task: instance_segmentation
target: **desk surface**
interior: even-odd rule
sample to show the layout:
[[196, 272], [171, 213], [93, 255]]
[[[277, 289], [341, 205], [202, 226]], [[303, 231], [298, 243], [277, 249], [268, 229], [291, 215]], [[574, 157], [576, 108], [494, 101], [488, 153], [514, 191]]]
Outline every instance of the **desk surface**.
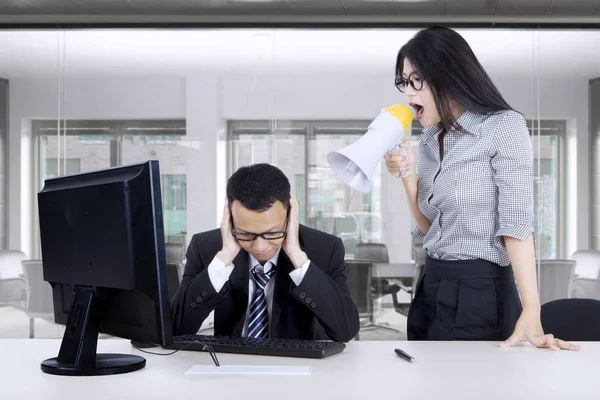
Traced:
[[[526, 344], [519, 347], [501, 348], [490, 342], [350, 342], [343, 353], [323, 360], [293, 359], [288, 358], [218, 354], [221, 365], [245, 364], [268, 365], [309, 365], [314, 367], [310, 376], [225, 376], [185, 375], [185, 371], [194, 364], [211, 365], [212, 361], [207, 353], [183, 351], [167, 356], [145, 354], [131, 348], [128, 341], [117, 339], [99, 340], [99, 351], [138, 354], [147, 358], [146, 368], [129, 374], [94, 377], [67, 377], [47, 375], [40, 370], [40, 362], [57, 354], [61, 341], [52, 339], [1, 339], [0, 344], [0, 398], [4, 400], [23, 399], [139, 399], [258, 399], [262, 400], [371, 399], [387, 398], [402, 399], [478, 399], [600, 399], [599, 367], [600, 363], [600, 343], [583, 343], [580, 352], [556, 352], [534, 348]], [[396, 356], [393, 350], [397, 346], [417, 358], [412, 365]]]
[[416, 263], [374, 263], [373, 266], [372, 275], [373, 277], [388, 278], [407, 279], [411, 279], [415, 276]]

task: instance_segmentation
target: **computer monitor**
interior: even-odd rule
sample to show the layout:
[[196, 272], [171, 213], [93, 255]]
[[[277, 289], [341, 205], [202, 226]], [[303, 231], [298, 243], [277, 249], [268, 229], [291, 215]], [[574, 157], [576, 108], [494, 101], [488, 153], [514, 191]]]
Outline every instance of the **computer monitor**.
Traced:
[[159, 168], [158, 160], [143, 163], [48, 179], [38, 196], [41, 245], [44, 280], [52, 284], [55, 321], [66, 326], [58, 356], [41, 362], [43, 372], [60, 375], [108, 375], [134, 371], [145, 367], [145, 358], [128, 354], [97, 354], [98, 333], [103, 333], [132, 340], [166, 346], [172, 343], [172, 327], [170, 319]]

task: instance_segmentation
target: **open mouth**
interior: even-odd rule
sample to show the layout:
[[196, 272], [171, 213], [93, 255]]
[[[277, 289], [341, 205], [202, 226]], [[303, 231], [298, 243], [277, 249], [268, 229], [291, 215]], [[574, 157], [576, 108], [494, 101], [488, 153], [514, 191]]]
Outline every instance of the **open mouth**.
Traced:
[[420, 104], [415, 103], [411, 103], [408, 105], [412, 106], [415, 111], [416, 116], [419, 120], [422, 117], [424, 109]]

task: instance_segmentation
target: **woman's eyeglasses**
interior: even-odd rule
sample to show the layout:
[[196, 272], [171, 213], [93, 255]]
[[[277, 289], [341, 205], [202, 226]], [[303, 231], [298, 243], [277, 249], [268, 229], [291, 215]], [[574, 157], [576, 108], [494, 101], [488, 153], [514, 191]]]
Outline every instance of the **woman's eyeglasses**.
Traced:
[[403, 76], [396, 77], [395, 81], [395, 85], [400, 92], [405, 93], [406, 87], [409, 83], [414, 90], [419, 91], [423, 88], [423, 79], [416, 72], [412, 72], [407, 78], [401, 77]]

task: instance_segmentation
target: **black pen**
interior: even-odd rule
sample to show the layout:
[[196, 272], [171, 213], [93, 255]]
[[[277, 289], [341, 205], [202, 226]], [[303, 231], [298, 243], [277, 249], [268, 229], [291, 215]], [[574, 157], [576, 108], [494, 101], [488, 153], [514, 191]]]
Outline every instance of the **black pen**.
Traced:
[[397, 348], [394, 350], [397, 355], [409, 362], [414, 362], [415, 360], [414, 358], [402, 350]]

